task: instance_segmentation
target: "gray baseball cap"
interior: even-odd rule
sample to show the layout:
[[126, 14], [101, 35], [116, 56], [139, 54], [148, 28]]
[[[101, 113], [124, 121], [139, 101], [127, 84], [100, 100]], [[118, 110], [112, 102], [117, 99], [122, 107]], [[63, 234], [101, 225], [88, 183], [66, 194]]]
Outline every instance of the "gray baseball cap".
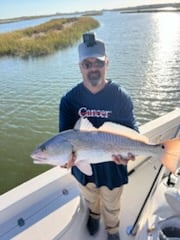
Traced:
[[79, 62], [81, 62], [86, 59], [89, 58], [96, 58], [100, 60], [104, 61], [106, 56], [105, 46], [104, 42], [99, 40], [95, 40], [94, 44], [90, 46], [89, 46], [85, 43], [84, 42], [80, 44], [79, 45], [78, 49], [79, 55]]

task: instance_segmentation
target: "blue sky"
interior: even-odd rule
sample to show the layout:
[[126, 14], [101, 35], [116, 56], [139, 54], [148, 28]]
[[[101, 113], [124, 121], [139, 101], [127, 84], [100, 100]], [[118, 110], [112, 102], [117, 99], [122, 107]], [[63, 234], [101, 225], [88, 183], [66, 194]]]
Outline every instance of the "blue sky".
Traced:
[[28, 16], [36, 15], [53, 14], [57, 12], [71, 12], [78, 11], [91, 10], [108, 9], [122, 7], [130, 6], [147, 4], [152, 3], [161, 3], [166, 2], [164, 3], [175, 2], [180, 2], [180, 0], [0, 0], [0, 19], [11, 18], [15, 17]]

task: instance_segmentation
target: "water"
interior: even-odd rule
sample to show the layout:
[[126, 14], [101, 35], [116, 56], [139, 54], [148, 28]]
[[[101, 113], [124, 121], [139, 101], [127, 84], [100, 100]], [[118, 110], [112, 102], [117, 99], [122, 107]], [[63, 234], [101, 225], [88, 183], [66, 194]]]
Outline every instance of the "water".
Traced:
[[[1, 156], [0, 163], [0, 194], [50, 168], [46, 166], [33, 165], [29, 156], [35, 146], [58, 131], [58, 109], [59, 101], [63, 94], [81, 80], [81, 75], [78, 66], [77, 48], [78, 42], [73, 45], [73, 46], [49, 56], [25, 60], [17, 58], [7, 57], [0, 58], [0, 86], [1, 90], [0, 101], [0, 130], [1, 134], [0, 141]], [[131, 14], [121, 14], [118, 12], [108, 12], [103, 15], [94, 17], [100, 22], [101, 26], [95, 30], [97, 36], [106, 42], [110, 64], [108, 73], [108, 77], [123, 85], [130, 93], [134, 102], [138, 123], [140, 125], [165, 114], [179, 106], [180, 94], [180, 13], [153, 13]], [[1, 30], [8, 25], [1, 24]], [[15, 24], [21, 26], [21, 22]]]

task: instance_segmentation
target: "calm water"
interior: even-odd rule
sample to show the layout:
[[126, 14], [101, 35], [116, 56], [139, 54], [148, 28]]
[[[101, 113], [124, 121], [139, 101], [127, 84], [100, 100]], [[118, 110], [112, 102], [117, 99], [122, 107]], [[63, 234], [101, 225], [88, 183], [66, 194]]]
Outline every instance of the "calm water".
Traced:
[[[81, 80], [81, 76], [78, 68], [77, 47], [77, 43], [71, 47], [46, 57], [24, 60], [17, 58], [6, 57], [0, 58], [0, 86], [1, 90], [0, 101], [0, 148], [1, 152], [0, 159], [0, 194], [49, 168], [37, 165], [33, 165], [29, 155], [35, 146], [58, 131], [58, 107], [60, 99], [65, 92]], [[107, 47], [110, 63], [108, 77], [123, 85], [129, 92], [133, 99], [138, 122], [140, 125], [179, 107], [180, 97], [180, 13], [163, 13], [121, 14], [117, 12], [112, 12], [96, 17], [101, 25], [96, 31], [97, 36], [105, 40]], [[13, 28], [11, 24], [0, 24], [0, 32], [8, 31]], [[23, 22], [16, 22], [16, 29], [22, 26]]]

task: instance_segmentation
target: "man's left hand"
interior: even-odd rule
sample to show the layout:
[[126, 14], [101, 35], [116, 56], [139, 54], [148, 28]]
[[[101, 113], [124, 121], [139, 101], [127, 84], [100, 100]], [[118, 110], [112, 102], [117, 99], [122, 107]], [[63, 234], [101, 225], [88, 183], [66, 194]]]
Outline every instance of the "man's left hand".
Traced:
[[130, 160], [134, 161], [135, 159], [135, 155], [131, 153], [128, 153], [127, 157], [124, 157], [124, 156], [120, 154], [116, 155], [112, 155], [113, 160], [116, 164], [121, 165], [119, 164], [126, 165], [127, 165], [129, 161]]

